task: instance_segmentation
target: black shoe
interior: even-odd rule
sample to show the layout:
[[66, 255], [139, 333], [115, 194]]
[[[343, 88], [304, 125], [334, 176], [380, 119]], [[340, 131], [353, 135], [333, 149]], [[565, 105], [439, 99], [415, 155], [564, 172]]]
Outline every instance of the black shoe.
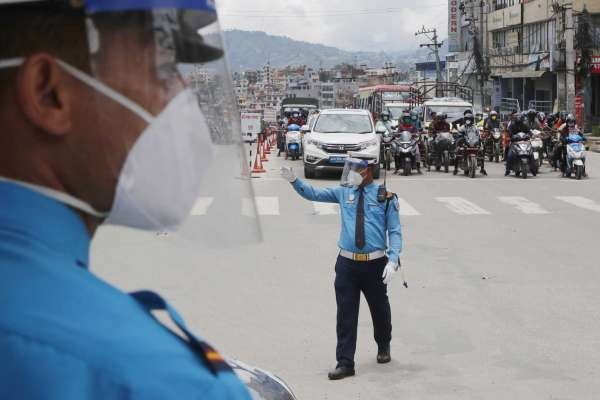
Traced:
[[506, 176], [510, 175], [510, 170], [506, 170], [504, 176]]
[[342, 365], [337, 367], [333, 370], [328, 373], [328, 378], [331, 380], [338, 380], [343, 379], [347, 377], [354, 376], [355, 372], [354, 368], [345, 366]]
[[377, 362], [381, 364], [388, 363], [391, 361], [390, 349], [388, 345], [387, 347], [383, 348], [379, 348], [377, 356]]
[[458, 169], [455, 168], [453, 171], [453, 175], [457, 175], [458, 173]]
[[480, 173], [485, 176], [487, 176], [487, 173], [485, 169], [481, 169]]

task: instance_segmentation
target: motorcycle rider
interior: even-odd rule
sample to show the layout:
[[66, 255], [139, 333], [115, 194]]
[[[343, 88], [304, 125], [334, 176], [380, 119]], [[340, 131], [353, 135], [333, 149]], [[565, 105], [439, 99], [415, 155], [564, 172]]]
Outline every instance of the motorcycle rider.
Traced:
[[463, 117], [460, 118], [452, 122], [452, 127], [458, 130], [463, 126], [464, 126], [466, 121], [465, 117], [469, 114], [472, 116], [470, 117], [472, 121], [474, 120], [473, 115], [473, 113], [471, 109], [466, 109], [463, 114]]
[[409, 111], [404, 111], [402, 114], [401, 118], [399, 120], [398, 128], [398, 132], [402, 132], [405, 131], [409, 132], [413, 134], [417, 133], [417, 129], [414, 123], [411, 115]]
[[485, 121], [481, 112], [477, 112], [475, 115], [475, 125], [479, 128], [483, 128]]
[[[409, 111], [404, 111], [398, 125], [397, 133], [406, 132], [412, 133], [413, 137], [418, 138], [418, 131], [411, 114]], [[420, 147], [418, 144], [416, 147], [416, 162], [417, 170], [418, 174], [422, 174], [420, 167], [421, 165], [421, 156]], [[396, 168], [394, 173], [398, 173], [400, 164], [399, 157], [395, 155], [395, 168]]]
[[527, 112], [527, 120], [525, 121], [528, 126], [530, 130], [542, 130], [542, 125], [538, 119], [538, 114], [535, 109], [529, 109]]
[[531, 132], [528, 122], [528, 118], [526, 113], [521, 113], [521, 116], [517, 113], [513, 113], [511, 116], [511, 121], [508, 126], [509, 136], [510, 143], [507, 147], [505, 156], [506, 162], [505, 176], [510, 175], [510, 169], [512, 160], [514, 156], [513, 152], [511, 150], [511, 145], [514, 139], [514, 135], [523, 132], [529, 136]]
[[483, 126], [484, 130], [489, 131], [491, 131], [495, 129], [500, 129], [500, 122], [499, 120], [497, 111], [493, 110], [494, 111], [491, 111], [489, 116], [485, 121]]
[[[577, 128], [575, 117], [571, 114], [569, 114], [566, 119], [565, 128], [561, 133], [561, 140], [563, 143], [563, 151], [565, 155], [566, 153], [566, 145], [574, 143], [583, 143], [587, 141], [587, 138], [583, 135], [578, 126]], [[572, 166], [572, 161], [567, 155], [566, 157], [566, 168], [567, 176], [569, 176], [571, 172]], [[587, 175], [584, 171], [584, 176], [588, 176]], [[583, 159], [585, 163], [585, 156]]]
[[439, 132], [450, 132], [451, 128], [449, 123], [446, 121], [447, 117], [446, 113], [442, 113], [436, 115], [434, 120], [430, 127], [430, 130], [433, 138], [435, 138]]
[[391, 120], [392, 118], [391, 113], [387, 110], [381, 113], [376, 125], [376, 131], [378, 127], [383, 127], [391, 134], [393, 130], [392, 128], [392, 124]]
[[421, 120], [419, 116], [419, 113], [417, 109], [412, 109], [410, 113], [412, 122], [418, 132], [422, 132], [422, 124]]
[[[460, 128], [455, 136], [455, 141], [457, 149], [463, 146], [466, 139], [466, 134], [469, 129], [476, 129], [474, 116], [470, 110], [466, 110], [462, 119], [464, 123]], [[453, 172], [455, 176], [458, 172], [459, 162], [459, 157], [455, 157], [455, 167]], [[484, 160], [483, 159], [481, 165], [480, 174], [487, 175], [484, 165]]]

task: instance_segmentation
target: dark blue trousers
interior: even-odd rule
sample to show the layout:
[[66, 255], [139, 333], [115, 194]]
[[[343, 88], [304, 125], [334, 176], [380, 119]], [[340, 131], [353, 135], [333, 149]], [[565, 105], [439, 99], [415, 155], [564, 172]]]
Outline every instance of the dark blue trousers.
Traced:
[[374, 330], [374, 338], [379, 347], [389, 346], [392, 328], [391, 321], [391, 311], [387, 291], [387, 286], [383, 283], [382, 274], [388, 259], [384, 257], [376, 260], [364, 262], [354, 261], [338, 255], [335, 269], [336, 273], [335, 288], [337, 307], [337, 340], [336, 357], [338, 366], [354, 367], [354, 357], [356, 348], [358, 319], [359, 313], [360, 295], [362, 291], [369, 306], [372, 318]]

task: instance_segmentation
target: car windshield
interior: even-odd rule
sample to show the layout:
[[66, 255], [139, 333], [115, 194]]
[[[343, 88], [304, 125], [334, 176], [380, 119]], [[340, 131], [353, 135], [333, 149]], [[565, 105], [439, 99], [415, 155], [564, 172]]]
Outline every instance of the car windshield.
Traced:
[[373, 127], [370, 119], [368, 115], [346, 114], [324, 114], [319, 116], [314, 128], [314, 132], [325, 133], [346, 133], [365, 134], [373, 131]]
[[402, 115], [403, 110], [404, 112], [404, 107], [388, 107], [387, 110], [391, 113], [392, 119], [396, 120], [400, 118]]
[[453, 121], [462, 117], [464, 112], [468, 107], [462, 106], [438, 106], [427, 106], [427, 120], [432, 120], [431, 113], [442, 114], [442, 113], [446, 114], [449, 121]]

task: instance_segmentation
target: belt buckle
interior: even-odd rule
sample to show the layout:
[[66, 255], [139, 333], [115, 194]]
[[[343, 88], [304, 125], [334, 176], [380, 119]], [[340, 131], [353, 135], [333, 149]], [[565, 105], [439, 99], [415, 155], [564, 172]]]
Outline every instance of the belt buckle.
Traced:
[[354, 260], [357, 261], [362, 261], [362, 262], [370, 260], [369, 259], [369, 254], [364, 254], [354, 253]]

